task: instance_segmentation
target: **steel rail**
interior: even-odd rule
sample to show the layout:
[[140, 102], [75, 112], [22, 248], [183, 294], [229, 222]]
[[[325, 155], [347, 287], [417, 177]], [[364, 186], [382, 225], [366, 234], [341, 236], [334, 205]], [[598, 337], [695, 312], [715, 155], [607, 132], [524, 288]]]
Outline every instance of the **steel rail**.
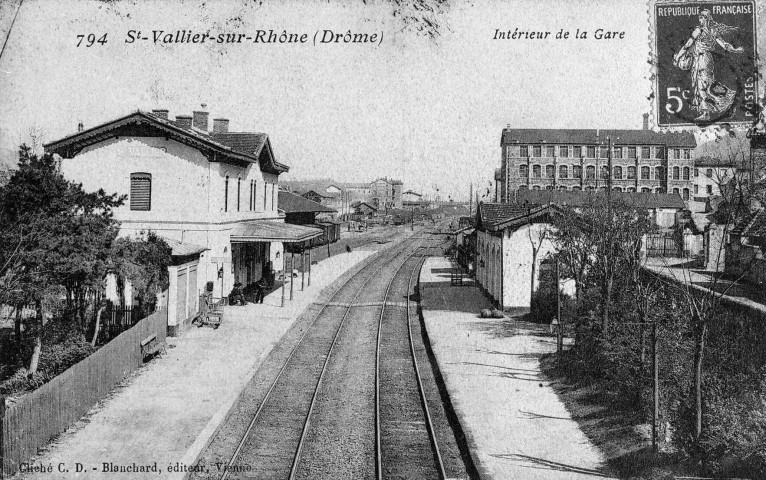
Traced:
[[[416, 378], [427, 429], [434, 453], [438, 469], [442, 479], [447, 478], [435, 434], [418, 366], [412, 335], [410, 319], [410, 311], [411, 307], [410, 292], [415, 271], [418, 271], [418, 265], [422, 265], [425, 255], [424, 251], [409, 276], [406, 295], [407, 299], [406, 315], [410, 348]], [[383, 318], [390, 288], [396, 276], [407, 261], [416, 255], [417, 247], [398, 268], [387, 287], [379, 319], [376, 354], [375, 404], [376, 408], [376, 479], [383, 480], [381, 431], [380, 420], [380, 353]]]
[[[305, 338], [322, 313], [326, 310], [329, 304], [338, 296], [341, 291], [359, 272], [358, 272], [346, 279], [327, 301], [324, 302], [321, 308], [314, 317], [292, 349], [289, 355], [276, 375], [254, 415], [241, 439], [238, 443], [237, 447], [222, 474], [219, 480], [226, 480], [231, 470], [250, 434], [264, 407], [267, 403], [272, 393], [287, 367]], [[353, 302], [371, 278], [387, 264], [383, 262], [373, 273], [360, 287], [355, 294], [343, 317], [334, 337], [333, 342], [328, 351], [325, 362], [325, 366], [338, 335]], [[369, 264], [383, 256], [384, 251], [380, 251], [377, 258], [371, 259]], [[321, 383], [321, 377], [324, 373], [325, 368], [323, 367], [318, 384]], [[291, 468], [290, 478], [293, 478], [293, 472]], [[311, 405], [313, 407], [314, 399], [313, 397]], [[401, 253], [396, 253], [394, 257], [398, 256]], [[407, 251], [405, 247], [402, 251]]]
[[[310, 419], [327, 366], [329, 362], [330, 356], [346, 318], [353, 307], [354, 302], [363, 288], [374, 276], [375, 274], [388, 264], [383, 264], [367, 279], [356, 293], [350, 302], [339, 325], [327, 354], [314, 392], [306, 418], [301, 436], [292, 465], [289, 479], [293, 480], [295, 477], [303, 448], [303, 446], [310, 423]], [[395, 258], [402, 253], [406, 252], [408, 248], [406, 246], [402, 251], [393, 256]], [[410, 253], [404, 261], [402, 265], [411, 257]], [[393, 278], [386, 290], [386, 295], [393, 279]], [[399, 270], [400, 266], [394, 274], [394, 277]], [[385, 295], [383, 302], [385, 306]]]

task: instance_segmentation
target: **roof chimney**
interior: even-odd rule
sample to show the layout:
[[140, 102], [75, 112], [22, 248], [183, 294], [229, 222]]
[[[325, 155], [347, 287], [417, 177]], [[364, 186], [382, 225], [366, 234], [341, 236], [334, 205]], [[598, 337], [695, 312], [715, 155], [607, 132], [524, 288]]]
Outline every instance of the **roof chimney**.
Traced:
[[229, 119], [221, 118], [213, 119], [213, 133], [228, 133]]
[[[196, 128], [206, 132], [208, 131], [208, 120], [209, 112], [202, 110], [204, 111], [193, 111], [193, 126]], [[206, 105], [202, 103], [202, 108], [204, 109]]]
[[190, 128], [192, 125], [192, 117], [187, 115], [180, 115], [176, 116], [176, 123], [177, 123], [179, 127], [186, 128]]
[[643, 116], [643, 130], [647, 130], [649, 129], [649, 125], [648, 118], [649, 120], [649, 115], [648, 113], [644, 113]]
[[77, 127], [77, 131], [78, 133], [83, 131], [84, 130], [84, 126], [83, 122], [79, 122]]
[[160, 118], [166, 119], [167, 120], [168, 118], [169, 110], [165, 109], [153, 109], [151, 113]]

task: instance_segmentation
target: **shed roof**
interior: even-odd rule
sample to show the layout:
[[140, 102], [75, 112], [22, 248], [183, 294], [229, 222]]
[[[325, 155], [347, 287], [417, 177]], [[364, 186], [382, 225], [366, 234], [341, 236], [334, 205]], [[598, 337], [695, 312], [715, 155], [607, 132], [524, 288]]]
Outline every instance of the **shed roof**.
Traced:
[[171, 248], [171, 256], [186, 256], [199, 254], [205, 251], [209, 250], [209, 248], [190, 243], [178, 241], [164, 236], [160, 236]]
[[278, 208], [286, 213], [291, 213], [336, 212], [336, 210], [325, 206], [293, 193], [284, 191], [279, 191], [278, 196]]
[[[576, 206], [582, 206], [607, 201], [606, 192], [543, 190], [518, 190], [515, 194], [515, 203], [520, 204], [541, 205], [550, 203], [554, 204]], [[611, 201], [633, 206], [651, 209], [663, 208], [674, 209], [685, 209], [685, 203], [679, 194], [663, 194], [636, 192], [619, 192], [614, 191], [610, 192]]]
[[761, 208], [745, 217], [735, 225], [731, 232], [733, 235], [737, 235], [757, 237], [766, 237], [766, 209]]
[[695, 148], [697, 144], [694, 135], [689, 132], [676, 132], [660, 133], [649, 130], [608, 130], [586, 129], [530, 129], [506, 128], [502, 130], [501, 145], [522, 144], [539, 144], [543, 143], [558, 144], [592, 145], [607, 141], [607, 137], [611, 138], [615, 145], [666, 145], [670, 147], [684, 147]]

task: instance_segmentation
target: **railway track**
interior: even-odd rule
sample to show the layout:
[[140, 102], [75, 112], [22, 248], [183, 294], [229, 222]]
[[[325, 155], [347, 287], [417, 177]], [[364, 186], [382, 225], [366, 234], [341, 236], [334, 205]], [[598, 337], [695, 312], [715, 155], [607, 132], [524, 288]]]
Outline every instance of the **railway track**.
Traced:
[[231, 458], [219, 478], [223, 480], [231, 478], [295, 478], [310, 423], [311, 413], [314, 409], [331, 354], [355, 301], [372, 279], [395, 258], [410, 247], [405, 242], [375, 259], [357, 274], [347, 279], [334, 295], [326, 301], [293, 349], [268, 390]]
[[378, 479], [443, 479], [447, 477], [424, 389], [412, 334], [411, 321], [413, 314], [412, 296], [415, 292], [412, 283], [426, 252], [408, 258], [392, 278], [386, 291], [386, 301], [381, 311], [377, 339], [376, 370], [376, 471]]
[[[441, 239], [422, 231], [413, 233], [409, 240], [384, 251], [344, 282], [321, 306], [308, 323], [268, 387], [259, 403], [241, 437], [231, 437], [233, 453], [215, 468], [221, 473], [208, 478], [229, 479], [252, 478], [378, 478], [447, 478], [437, 438], [454, 438], [445, 415], [423, 345], [416, 347], [412, 336], [420, 335], [420, 324], [410, 325], [416, 314], [416, 303], [412, 301], [413, 282], [425, 255], [441, 253]], [[448, 467], [462, 462], [456, 446], [452, 445]], [[440, 423], [435, 429], [430, 415], [428, 395]], [[423, 387], [418, 358], [425, 369], [427, 387]], [[450, 474], [450, 478], [466, 476]], [[466, 469], [446, 469], [453, 472]]]

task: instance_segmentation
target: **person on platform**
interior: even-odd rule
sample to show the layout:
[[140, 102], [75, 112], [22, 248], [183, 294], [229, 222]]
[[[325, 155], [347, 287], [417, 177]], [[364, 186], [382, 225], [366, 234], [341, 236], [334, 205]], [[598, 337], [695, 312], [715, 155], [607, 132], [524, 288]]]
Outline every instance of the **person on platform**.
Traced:
[[258, 303], [262, 304], [264, 299], [265, 294], [265, 290], [267, 286], [267, 281], [263, 276], [255, 284], [255, 303], [258, 304]]

